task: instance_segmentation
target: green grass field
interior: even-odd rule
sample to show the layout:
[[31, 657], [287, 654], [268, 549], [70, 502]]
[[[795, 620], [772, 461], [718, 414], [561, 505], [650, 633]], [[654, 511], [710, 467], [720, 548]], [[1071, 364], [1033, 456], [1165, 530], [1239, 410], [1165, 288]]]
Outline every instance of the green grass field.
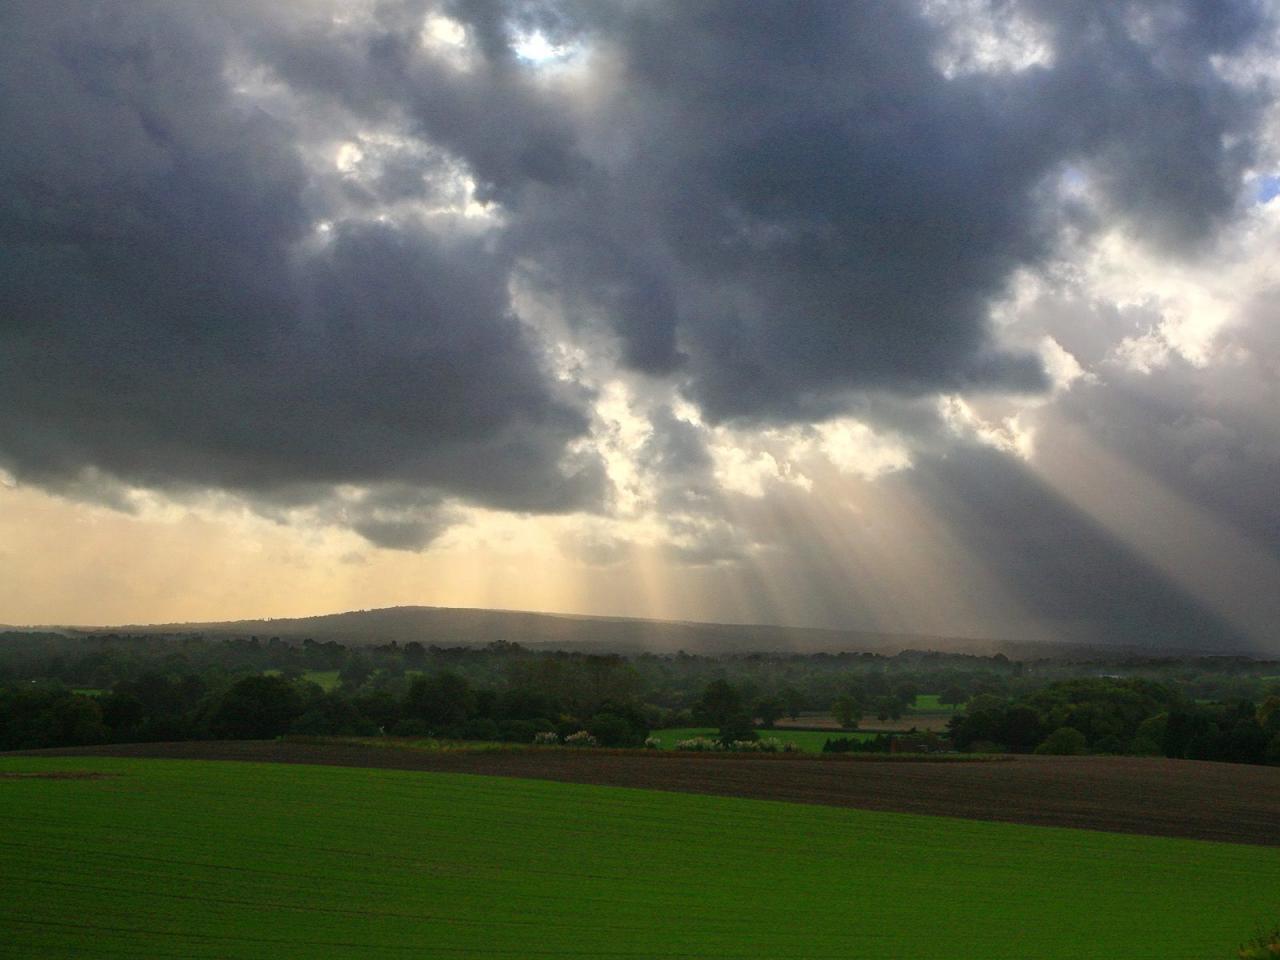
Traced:
[[0, 772], [94, 770], [112, 775], [102, 779], [0, 778], [0, 952], [7, 958], [95, 957], [270, 958], [386, 957], [715, 958], [926, 960], [1093, 958], [1223, 960], [1280, 906], [1280, 852], [1274, 849], [528, 780], [331, 767], [179, 761], [2, 758]]
[[[783, 742], [795, 742], [803, 752], [820, 752], [827, 739], [846, 737], [864, 740], [874, 738], [874, 734], [855, 732], [834, 731], [826, 732], [819, 731], [769, 730], [761, 728], [756, 731], [761, 738], [775, 738]], [[674, 749], [676, 741], [700, 736], [710, 738], [714, 738], [718, 732], [713, 728], [669, 728], [652, 731], [650, 735], [661, 740], [661, 749]]]
[[306, 681], [317, 684], [327, 692], [336, 689], [340, 684], [339, 675], [339, 671], [335, 670], [323, 671], [316, 671], [306, 671], [303, 676]]

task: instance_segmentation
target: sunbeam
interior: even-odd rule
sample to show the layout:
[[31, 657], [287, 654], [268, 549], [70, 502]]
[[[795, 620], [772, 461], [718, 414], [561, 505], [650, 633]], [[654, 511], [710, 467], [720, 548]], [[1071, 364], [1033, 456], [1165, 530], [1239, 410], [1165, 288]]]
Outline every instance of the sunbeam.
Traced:
[[1145, 558], [1195, 598], [1249, 638], [1258, 650], [1274, 649], [1280, 616], [1280, 562], [1238, 531], [1176, 494], [1157, 478], [1094, 441], [1080, 426], [1058, 421], [1045, 431], [1052, 439], [1042, 444], [1029, 466], [1046, 484]]

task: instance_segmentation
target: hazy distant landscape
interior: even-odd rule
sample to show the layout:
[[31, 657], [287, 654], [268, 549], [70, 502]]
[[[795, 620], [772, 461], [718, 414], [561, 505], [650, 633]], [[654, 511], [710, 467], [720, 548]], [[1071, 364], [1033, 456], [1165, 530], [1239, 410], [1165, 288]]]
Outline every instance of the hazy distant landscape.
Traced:
[[[1280, 871], [1280, 659], [1040, 648], [1039, 658], [926, 649], [788, 651], [753, 649], [778, 629], [593, 620], [495, 612], [406, 609], [280, 621], [0, 634], [0, 792], [6, 815], [27, 824], [19, 838], [0, 846], [0, 870], [25, 879], [2, 924], [21, 955], [179, 953], [192, 956], [390, 956], [411, 948], [446, 956], [527, 955], [528, 929], [540, 930], [536, 957], [617, 956], [620, 936], [642, 956], [778, 956], [796, 948], [799, 922], [805, 956], [929, 956], [933, 935], [953, 936], [994, 958], [1027, 956], [1022, 938], [976, 937], [971, 913], [944, 909], [944, 892], [962, 884], [999, 900], [984, 919], [1054, 930], [1035, 942], [1033, 956], [1224, 956], [1223, 943], [1243, 944], [1273, 907]], [[683, 643], [708, 636], [739, 652], [604, 652], [601, 639], [639, 634]], [[1193, 888], [1198, 909], [1166, 914], [1163, 903]], [[924, 940], [911, 920], [924, 902], [939, 912]], [[857, 903], [853, 916], [829, 908], [834, 895]], [[1053, 875], [1053, 896], [1023, 878]]]
[[[498, 638], [527, 645], [605, 653], [675, 652], [706, 653], [788, 652], [807, 653], [865, 650], [891, 654], [910, 649], [973, 653], [1057, 657], [1108, 649], [1095, 644], [1033, 642], [749, 624], [702, 623], [615, 617], [415, 606], [344, 612], [311, 617], [159, 624], [129, 624], [93, 627], [28, 627], [32, 630], [52, 629], [86, 635], [114, 633], [128, 635], [195, 635], [207, 637], [276, 637], [296, 641], [309, 638], [355, 645], [414, 642], [443, 645], [483, 645]], [[1119, 651], [1140, 652], [1142, 647], [1121, 647]]]
[[494, 610], [421, 607], [399, 607], [296, 618], [78, 628], [78, 632], [138, 634], [196, 634], [216, 637], [253, 635], [298, 640], [307, 637], [359, 645], [390, 642], [453, 645], [486, 644], [497, 638], [532, 645], [589, 648], [596, 652], [708, 652], [781, 651], [812, 652], [853, 648], [896, 652], [909, 647], [990, 649], [998, 645], [988, 641], [773, 626], [678, 622], [618, 617], [601, 617]]
[[[1150, 644], [1027, 640], [886, 633], [759, 624], [735, 624], [423, 606], [405, 606], [304, 617], [186, 623], [8, 627], [0, 625], [0, 631], [54, 631], [82, 635], [183, 635], [216, 638], [276, 637], [296, 642], [306, 638], [356, 645], [417, 642], [429, 645], [484, 645], [498, 638], [528, 646], [622, 654], [687, 652], [713, 655], [756, 652], [835, 653], [852, 650], [891, 654], [914, 649], [988, 656], [996, 654], [1029, 659], [1063, 659], [1073, 657], [1142, 655], [1151, 653]], [[1159, 649], [1162, 654], [1248, 654], [1247, 650], [1223, 650], [1218, 644], [1163, 645]]]

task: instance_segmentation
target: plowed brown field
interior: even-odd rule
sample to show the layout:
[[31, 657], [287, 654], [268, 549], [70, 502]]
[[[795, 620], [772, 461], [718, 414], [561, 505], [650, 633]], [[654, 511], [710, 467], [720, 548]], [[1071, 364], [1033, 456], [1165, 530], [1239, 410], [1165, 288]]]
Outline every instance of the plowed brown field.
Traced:
[[547, 749], [435, 752], [379, 746], [268, 741], [115, 745], [35, 751], [31, 755], [89, 755], [301, 763], [481, 774], [725, 795], [893, 811], [1280, 846], [1280, 768], [1132, 757], [1020, 757], [990, 762], [865, 761], [853, 758], [785, 755], [683, 754], [674, 752]]

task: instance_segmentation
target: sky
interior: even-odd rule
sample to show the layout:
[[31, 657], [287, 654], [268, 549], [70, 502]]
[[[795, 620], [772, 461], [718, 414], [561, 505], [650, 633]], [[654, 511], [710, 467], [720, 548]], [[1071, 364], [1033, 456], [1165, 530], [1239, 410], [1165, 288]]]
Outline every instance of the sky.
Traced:
[[1120, 642], [1162, 649], [1280, 650], [1280, 8], [1265, 2], [978, 0], [831, 3], [602, 0], [310, 0], [213, 4], [188, 0], [22, 0], [0, 6], [0, 600], [0, 622], [105, 624], [296, 615], [415, 603], [1040, 640]]

